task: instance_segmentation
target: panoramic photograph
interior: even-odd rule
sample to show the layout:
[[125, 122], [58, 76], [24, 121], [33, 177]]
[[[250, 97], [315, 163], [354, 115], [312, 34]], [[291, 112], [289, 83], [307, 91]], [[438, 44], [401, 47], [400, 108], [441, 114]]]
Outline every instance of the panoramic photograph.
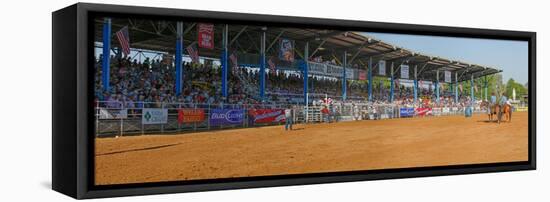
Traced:
[[94, 90], [94, 169], [95, 185], [110, 185], [339, 172], [516, 162], [528, 161], [528, 102], [528, 41], [522, 41], [371, 32], [363, 30], [340, 30], [216, 23], [102, 16], [94, 19]]

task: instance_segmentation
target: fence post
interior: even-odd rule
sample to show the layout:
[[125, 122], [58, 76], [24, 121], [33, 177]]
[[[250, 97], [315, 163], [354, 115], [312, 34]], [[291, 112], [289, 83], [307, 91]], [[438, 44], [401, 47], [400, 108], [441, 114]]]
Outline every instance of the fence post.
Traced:
[[119, 101], [119, 106], [121, 106], [121, 109], [120, 107], [118, 115], [120, 119], [120, 130], [119, 134], [122, 138], [123, 134], [123, 130], [124, 130], [123, 126], [124, 122], [123, 123], [123, 118], [120, 114], [120, 111], [125, 108], [123, 104], [124, 103], [120, 103]]
[[209, 119], [210, 121], [211, 111], [211, 105], [209, 102], [208, 107], [208, 112], [207, 116], [208, 114], [207, 123], [207, 127], [209, 131], [210, 129], [210, 123]]
[[[160, 124], [161, 130], [161, 134], [165, 133], [164, 132], [164, 124]], [[161, 109], [164, 109], [164, 102], [161, 102]]]

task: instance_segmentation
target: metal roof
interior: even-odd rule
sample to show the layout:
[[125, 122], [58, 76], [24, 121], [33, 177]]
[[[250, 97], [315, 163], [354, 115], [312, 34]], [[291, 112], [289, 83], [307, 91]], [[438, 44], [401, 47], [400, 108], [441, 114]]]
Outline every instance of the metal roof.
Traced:
[[[267, 28], [266, 33], [267, 38], [266, 47], [266, 55], [277, 55], [277, 42], [281, 37], [295, 40], [296, 57], [302, 57], [303, 50], [306, 42], [309, 42], [309, 49], [310, 57], [321, 56], [325, 59], [334, 59], [340, 63], [345, 50], [347, 53], [349, 66], [356, 64], [364, 70], [371, 57], [374, 65], [380, 60], [385, 60], [388, 67], [393, 63], [397, 69], [402, 64], [407, 64], [412, 67], [416, 65], [418, 69], [418, 80], [435, 81], [436, 70], [450, 71], [458, 74], [458, 81], [469, 80], [472, 74], [475, 78], [497, 73], [503, 72], [496, 68], [455, 60], [423, 54], [387, 43], [361, 33], [351, 31], [293, 28], [269, 27], [229, 24], [229, 48], [244, 53], [251, 53], [258, 54], [260, 50], [260, 39], [263, 28]], [[171, 53], [175, 52], [176, 30], [176, 22], [140, 19], [112, 18], [112, 30], [114, 32], [128, 25], [132, 48], [162, 51]], [[223, 26], [215, 26], [214, 38], [215, 48], [211, 50], [207, 49], [199, 49], [201, 56], [217, 58], [221, 55], [222, 32]], [[194, 43], [197, 38], [196, 23], [184, 23], [184, 44]], [[100, 43], [103, 19], [95, 19], [95, 40]], [[112, 43], [116, 46], [117, 41], [113, 35]], [[373, 68], [373, 75], [376, 75], [377, 68]], [[397, 76], [400, 71], [394, 71]], [[440, 80], [444, 75], [440, 73]]]

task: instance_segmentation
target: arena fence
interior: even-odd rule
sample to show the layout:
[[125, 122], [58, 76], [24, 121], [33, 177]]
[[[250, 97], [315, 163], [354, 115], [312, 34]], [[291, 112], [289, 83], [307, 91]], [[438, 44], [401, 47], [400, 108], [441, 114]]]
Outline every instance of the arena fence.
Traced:
[[[179, 133], [237, 128], [279, 125], [285, 124], [285, 109], [292, 109], [293, 123], [313, 123], [364, 120], [372, 120], [434, 116], [463, 115], [466, 107], [451, 107], [427, 108], [404, 106], [389, 104], [345, 103], [334, 103], [324, 111], [325, 105], [312, 105], [270, 104], [230, 104], [216, 105], [189, 103], [171, 103], [149, 102], [129, 103], [111, 102], [98, 102], [95, 107], [95, 132], [97, 137], [108, 136], [117, 136], [143, 134], [158, 134]], [[474, 107], [473, 113], [480, 113], [485, 111], [478, 107]]]

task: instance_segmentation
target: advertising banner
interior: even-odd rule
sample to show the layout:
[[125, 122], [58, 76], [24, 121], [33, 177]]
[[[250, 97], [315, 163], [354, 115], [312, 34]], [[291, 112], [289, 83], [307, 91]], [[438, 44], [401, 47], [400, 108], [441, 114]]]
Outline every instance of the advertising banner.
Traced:
[[178, 112], [178, 123], [192, 123], [201, 122], [205, 120], [205, 113], [203, 109], [179, 109]]
[[198, 44], [200, 48], [214, 49], [214, 26], [213, 24], [199, 23], [198, 26]]
[[127, 117], [127, 109], [107, 109], [101, 108], [99, 112], [99, 119], [126, 119]]
[[445, 78], [444, 78], [446, 83], [451, 83], [451, 72], [449, 71], [445, 71], [444, 75], [445, 73]]
[[358, 73], [358, 80], [365, 80], [367, 79], [367, 75], [366, 71], [362, 70], [359, 70]]
[[250, 121], [253, 123], [275, 123], [284, 122], [285, 120], [285, 116], [284, 109], [252, 109], [248, 111]]
[[415, 110], [415, 114], [418, 116], [432, 115], [432, 109], [430, 108], [416, 108]]
[[168, 119], [168, 109], [145, 108], [144, 108], [143, 110], [142, 117], [142, 124], [166, 124]]
[[410, 78], [409, 77], [409, 66], [407, 65], [401, 65], [401, 78], [406, 79]]
[[209, 118], [209, 122], [211, 126], [233, 125], [235, 125], [242, 124], [244, 119], [244, 110], [240, 109], [211, 109]]
[[379, 71], [379, 75], [386, 75], [386, 61], [382, 60], [380, 60], [378, 65]]
[[294, 41], [289, 39], [283, 38], [284, 39], [280, 39], [280, 43], [279, 58], [284, 61], [291, 62], [295, 61], [294, 60]]
[[410, 107], [412, 108], [400, 108], [400, 117], [410, 117], [414, 116], [415, 112], [414, 108]]

